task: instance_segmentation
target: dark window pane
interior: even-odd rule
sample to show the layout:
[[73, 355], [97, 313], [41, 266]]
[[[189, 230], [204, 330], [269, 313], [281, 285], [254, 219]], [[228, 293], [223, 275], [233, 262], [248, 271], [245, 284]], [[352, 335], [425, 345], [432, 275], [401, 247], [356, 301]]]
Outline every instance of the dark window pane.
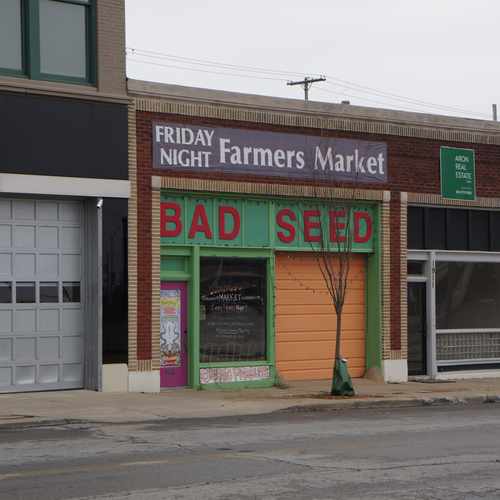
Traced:
[[41, 72], [46, 74], [85, 78], [86, 74], [87, 48], [86, 25], [86, 11], [88, 7], [51, 0], [40, 0], [40, 64]]
[[202, 258], [201, 263], [200, 362], [224, 362], [266, 360], [266, 261], [261, 259], [209, 258]]
[[447, 209], [446, 212], [447, 217], [446, 232], [446, 248], [449, 250], [468, 250], [468, 211], [463, 209]]
[[40, 299], [39, 299], [41, 303], [55, 303], [59, 302], [59, 289], [58, 282], [41, 282], [39, 287]]
[[12, 301], [12, 283], [10, 282], [0, 282], [0, 303], [11, 303]]
[[16, 282], [16, 303], [35, 303], [35, 282]]
[[408, 261], [407, 264], [407, 274], [410, 275], [423, 275], [425, 274], [425, 270], [426, 262], [424, 261]]
[[408, 238], [407, 245], [409, 249], [424, 249], [424, 209], [420, 207], [408, 207]]
[[490, 211], [490, 251], [500, 251], [500, 211]]
[[21, 0], [2, 0], [0, 3], [0, 67], [5, 69], [18, 70], [22, 70], [22, 45], [21, 22]]
[[490, 251], [489, 238], [489, 212], [482, 210], [469, 210], [469, 250], [486, 251]]
[[80, 302], [80, 282], [63, 282], [63, 286], [62, 290], [63, 294], [63, 302]]
[[425, 249], [446, 249], [446, 210], [442, 208], [426, 208], [424, 212], [425, 243]]
[[436, 323], [438, 329], [494, 328], [500, 328], [500, 263], [444, 262], [436, 262]]

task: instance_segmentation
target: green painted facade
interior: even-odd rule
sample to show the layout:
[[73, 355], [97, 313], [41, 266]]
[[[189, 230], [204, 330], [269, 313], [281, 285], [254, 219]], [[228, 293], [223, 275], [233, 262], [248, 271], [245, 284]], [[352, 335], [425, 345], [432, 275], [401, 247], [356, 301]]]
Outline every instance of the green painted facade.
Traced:
[[[188, 345], [189, 359], [188, 382], [190, 387], [210, 389], [217, 388], [270, 387], [276, 381], [275, 358], [275, 251], [311, 251], [311, 243], [299, 237], [289, 246], [278, 243], [275, 234], [275, 214], [284, 207], [298, 213], [304, 210], [325, 210], [325, 206], [310, 200], [281, 199], [277, 198], [264, 199], [241, 196], [202, 196], [198, 194], [173, 194], [162, 190], [161, 202], [175, 202], [181, 206], [182, 233], [177, 238], [164, 237], [160, 238], [161, 264], [161, 281], [185, 281], [188, 286]], [[267, 352], [266, 361], [243, 362], [200, 363], [200, 261], [202, 257], [264, 258], [267, 264]], [[354, 251], [367, 254], [367, 265], [366, 358], [367, 368], [381, 368], [381, 276], [380, 267], [379, 206], [375, 203], [355, 203], [355, 209], [370, 215], [372, 224], [370, 241], [357, 246]], [[224, 384], [219, 383], [200, 385], [200, 369], [234, 367], [239, 366], [269, 366], [270, 379]], [[236, 207], [242, 216], [240, 235], [233, 241], [222, 240], [215, 238], [218, 228], [218, 209], [220, 205]], [[212, 233], [212, 239], [208, 239], [205, 234], [188, 239], [189, 223], [184, 224], [185, 219], [191, 221], [196, 204], [204, 206]], [[341, 209], [342, 203], [330, 205]], [[365, 228], [360, 224], [360, 231], [363, 235]], [[226, 230], [230, 232], [233, 226], [227, 225]], [[186, 219], [182, 214], [188, 214]]]

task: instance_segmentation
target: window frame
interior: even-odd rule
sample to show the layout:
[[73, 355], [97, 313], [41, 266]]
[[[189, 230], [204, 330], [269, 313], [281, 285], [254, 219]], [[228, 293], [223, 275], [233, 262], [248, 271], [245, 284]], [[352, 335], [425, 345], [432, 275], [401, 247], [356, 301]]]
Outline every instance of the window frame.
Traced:
[[40, 33], [40, 0], [20, 0], [21, 6], [21, 37], [22, 51], [21, 71], [0, 67], [0, 75], [37, 80], [95, 86], [97, 74], [96, 63], [97, 56], [96, 51], [96, 0], [51, 0], [57, 2], [81, 6], [85, 8], [86, 38], [86, 65], [84, 78], [41, 72]]

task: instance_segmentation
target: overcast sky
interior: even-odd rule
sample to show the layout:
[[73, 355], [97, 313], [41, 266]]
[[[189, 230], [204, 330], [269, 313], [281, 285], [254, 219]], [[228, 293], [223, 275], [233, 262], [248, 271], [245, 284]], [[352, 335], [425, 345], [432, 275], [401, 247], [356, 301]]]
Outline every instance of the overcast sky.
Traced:
[[[127, 46], [136, 50], [127, 60], [127, 75], [132, 78], [191, 86], [293, 98], [303, 98], [302, 88], [286, 86], [286, 81], [319, 74], [327, 75], [327, 82], [314, 84], [309, 99], [332, 102], [348, 99], [353, 104], [491, 119], [491, 103], [500, 103], [500, 0], [300, 0], [126, 0]], [[396, 94], [398, 99], [386, 94]]]

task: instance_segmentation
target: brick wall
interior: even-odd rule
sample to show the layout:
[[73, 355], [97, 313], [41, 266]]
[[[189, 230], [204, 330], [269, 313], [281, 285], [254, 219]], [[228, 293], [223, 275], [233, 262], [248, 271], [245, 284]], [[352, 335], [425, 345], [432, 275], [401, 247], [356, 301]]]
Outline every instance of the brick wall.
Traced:
[[[198, 125], [222, 126], [327, 136], [385, 142], [387, 146], [389, 181], [386, 185], [363, 185], [363, 189], [389, 190], [392, 198], [389, 204], [390, 226], [388, 234], [390, 253], [390, 266], [386, 266], [383, 272], [390, 274], [389, 279], [382, 281], [391, 288], [389, 300], [384, 302], [384, 330], [389, 336], [388, 340], [384, 337], [384, 359], [406, 357], [406, 326], [405, 294], [402, 287], [406, 286], [405, 249], [401, 246], [406, 244], [406, 193], [425, 193], [440, 195], [439, 152], [441, 146], [472, 148], [476, 153], [477, 196], [482, 197], [500, 197], [500, 145], [481, 144], [389, 135], [320, 130], [311, 128], [289, 127], [210, 118], [197, 118], [172, 114], [137, 111], [137, 136], [138, 274], [138, 336], [137, 351], [138, 359], [150, 359], [151, 353], [151, 245], [151, 176], [177, 177], [179, 175], [152, 169], [152, 121], [161, 120]], [[231, 176], [213, 172], [212, 179], [279, 184], [296, 184], [293, 180], [248, 176]], [[194, 172], [182, 175], [187, 178], [206, 178]], [[314, 183], [304, 182], [305, 186]], [[401, 222], [404, 226], [401, 232]]]

